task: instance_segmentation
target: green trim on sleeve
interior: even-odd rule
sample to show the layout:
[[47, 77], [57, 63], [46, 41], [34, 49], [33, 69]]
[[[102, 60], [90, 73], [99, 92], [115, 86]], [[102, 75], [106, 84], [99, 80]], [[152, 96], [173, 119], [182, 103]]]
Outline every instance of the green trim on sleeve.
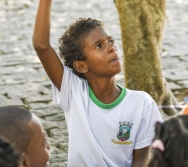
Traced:
[[126, 94], [126, 89], [118, 85], [117, 86], [121, 89], [121, 93], [115, 101], [109, 104], [102, 103], [102, 102], [97, 99], [97, 98], [94, 94], [90, 87], [89, 88], [89, 95], [92, 101], [99, 107], [103, 109], [110, 109], [116, 107], [124, 98]]

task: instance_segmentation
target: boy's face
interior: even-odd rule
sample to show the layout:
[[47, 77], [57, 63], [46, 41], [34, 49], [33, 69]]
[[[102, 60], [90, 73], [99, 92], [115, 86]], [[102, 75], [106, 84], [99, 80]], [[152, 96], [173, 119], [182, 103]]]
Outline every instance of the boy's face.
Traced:
[[89, 35], [84, 40], [84, 53], [86, 57], [86, 58], [85, 62], [88, 68], [88, 74], [89, 74], [93, 77], [111, 77], [115, 75], [121, 71], [121, 63], [119, 50], [115, 43], [113, 38], [107, 31], [100, 27], [91, 30]]
[[32, 130], [34, 134], [33, 137], [30, 142], [29, 145], [27, 152], [27, 154], [26, 152], [29, 161], [28, 162], [28, 167], [46, 167], [49, 159], [49, 152], [50, 146], [48, 142], [46, 140], [44, 133], [44, 131], [39, 120], [38, 119], [35, 115], [32, 115], [32, 119], [29, 124], [29, 125]]

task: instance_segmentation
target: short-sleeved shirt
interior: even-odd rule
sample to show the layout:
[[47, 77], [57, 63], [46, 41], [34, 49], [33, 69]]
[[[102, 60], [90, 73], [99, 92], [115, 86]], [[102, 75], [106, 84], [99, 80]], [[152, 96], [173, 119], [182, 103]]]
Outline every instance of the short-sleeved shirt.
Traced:
[[156, 121], [162, 121], [162, 118], [156, 104], [148, 93], [141, 91], [135, 91], [123, 88], [119, 86], [121, 90], [121, 93], [117, 99], [111, 104], [104, 104], [97, 99], [89, 86], [87, 80], [81, 79], [65, 66], [64, 69], [64, 74], [60, 91], [52, 84], [54, 94], [53, 95], [54, 102], [58, 104], [64, 111], [69, 134], [68, 167], [73, 167], [77, 166], [84, 167], [130, 167], [132, 164], [133, 154], [133, 150], [143, 148], [148, 146], [151, 144], [154, 134], [154, 125]]

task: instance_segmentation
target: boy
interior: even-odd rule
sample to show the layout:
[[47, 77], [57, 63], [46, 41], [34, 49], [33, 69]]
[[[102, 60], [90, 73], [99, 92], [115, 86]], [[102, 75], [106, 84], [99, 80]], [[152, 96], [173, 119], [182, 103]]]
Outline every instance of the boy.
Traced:
[[113, 38], [103, 27], [101, 22], [92, 18], [84, 19], [80, 19], [71, 25], [60, 39], [60, 55], [64, 61], [63, 66], [54, 49], [51, 46], [49, 41], [50, 31], [50, 16], [51, 0], [40, 0], [38, 8], [33, 36], [33, 45], [38, 56], [52, 83], [54, 94], [54, 102], [58, 104], [64, 110], [69, 134], [68, 167], [73, 167], [77, 166], [84, 167], [142, 167], [147, 160], [149, 149], [154, 133], [154, 124], [156, 120], [161, 121], [162, 119], [157, 107], [152, 98], [146, 92], [128, 90], [117, 85], [114, 76], [121, 71], [121, 66], [119, 52]]
[[1, 137], [0, 138], [0, 167], [21, 167], [21, 156], [10, 143], [5, 139]]
[[47, 166], [47, 162], [49, 158], [49, 154], [48, 151], [50, 146], [49, 145], [46, 140], [44, 135], [44, 131], [39, 120], [34, 114], [29, 111], [25, 109], [14, 106], [3, 106], [5, 107], [0, 107], [0, 136], [1, 136], [9, 140], [21, 154], [22, 158], [22, 166], [25, 167], [45, 167]]

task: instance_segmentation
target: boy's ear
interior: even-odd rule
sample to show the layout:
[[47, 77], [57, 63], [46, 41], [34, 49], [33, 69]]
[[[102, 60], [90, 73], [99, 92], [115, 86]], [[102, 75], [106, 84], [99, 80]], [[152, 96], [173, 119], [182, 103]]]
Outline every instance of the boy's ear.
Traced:
[[26, 155], [28, 154], [22, 153], [21, 158], [21, 162], [20, 162], [22, 167], [30, 167], [30, 161], [28, 156]]
[[73, 66], [75, 70], [79, 73], [84, 73], [88, 72], [88, 68], [84, 61], [81, 61], [77, 60], [73, 62]]

